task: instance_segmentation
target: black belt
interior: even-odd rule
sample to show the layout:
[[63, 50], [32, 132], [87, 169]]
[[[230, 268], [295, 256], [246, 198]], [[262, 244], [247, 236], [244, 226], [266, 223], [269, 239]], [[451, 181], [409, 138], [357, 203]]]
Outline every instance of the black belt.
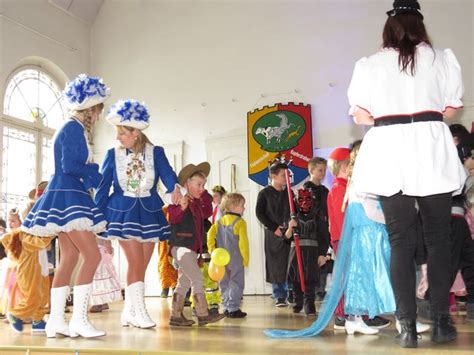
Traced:
[[406, 124], [418, 122], [441, 121], [443, 121], [443, 117], [441, 113], [437, 112], [426, 112], [424, 113], [419, 113], [411, 115], [399, 115], [387, 116], [380, 118], [374, 120], [374, 126], [377, 127], [398, 124]]

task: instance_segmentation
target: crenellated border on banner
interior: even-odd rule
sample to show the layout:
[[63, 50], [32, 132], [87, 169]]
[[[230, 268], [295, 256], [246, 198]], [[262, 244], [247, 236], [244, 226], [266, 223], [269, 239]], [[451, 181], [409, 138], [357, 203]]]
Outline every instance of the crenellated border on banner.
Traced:
[[263, 106], [247, 113], [248, 177], [262, 186], [266, 186], [268, 182], [268, 162], [274, 160], [277, 155], [282, 154], [292, 161], [291, 169], [293, 178], [293, 184], [297, 184], [307, 177], [307, 163], [311, 159], [313, 150], [312, 143], [312, 127], [311, 104], [289, 102]]

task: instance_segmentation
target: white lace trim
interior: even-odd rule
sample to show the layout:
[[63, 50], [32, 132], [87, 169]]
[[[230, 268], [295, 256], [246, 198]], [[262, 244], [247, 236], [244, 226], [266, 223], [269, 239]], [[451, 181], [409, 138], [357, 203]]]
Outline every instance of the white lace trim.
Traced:
[[124, 196], [136, 198], [148, 197], [151, 195], [150, 190], [153, 188], [155, 179], [154, 156], [154, 146], [150, 144], [146, 144], [144, 152], [144, 158], [143, 158], [145, 169], [145, 174], [139, 183], [139, 187], [138, 191], [133, 191], [128, 188], [128, 178], [126, 173], [128, 164], [131, 163], [132, 154], [127, 154], [126, 149], [120, 148], [115, 148], [115, 162], [117, 174], [117, 178], [120, 186], [124, 192]]
[[63, 232], [66, 233], [73, 231], [90, 231], [96, 234], [103, 232], [106, 230], [107, 221], [103, 221], [97, 224], [93, 225], [93, 220], [86, 218], [79, 218], [69, 222], [64, 225], [58, 225], [54, 223], [48, 223], [44, 226], [39, 225], [35, 225], [29, 228], [23, 225], [22, 225], [20, 229], [32, 235], [37, 236], [43, 237], [50, 236], [57, 236], [58, 234]]

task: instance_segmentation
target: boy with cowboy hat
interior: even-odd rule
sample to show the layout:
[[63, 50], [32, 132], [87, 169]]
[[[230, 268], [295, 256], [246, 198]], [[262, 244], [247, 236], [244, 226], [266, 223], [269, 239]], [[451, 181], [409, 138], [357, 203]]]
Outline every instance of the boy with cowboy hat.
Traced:
[[187, 291], [191, 287], [199, 326], [212, 323], [224, 318], [223, 314], [216, 313], [210, 314], [208, 310], [203, 283], [203, 276], [199, 266], [198, 255], [202, 253], [203, 243], [203, 221], [212, 215], [212, 198], [204, 187], [210, 168], [209, 162], [203, 162], [197, 165], [188, 164], [178, 174], [179, 184], [186, 189], [186, 193], [181, 199], [179, 203], [168, 206], [169, 217], [172, 231], [170, 241], [171, 253], [174, 259], [179, 266], [177, 286], [173, 295], [172, 307], [169, 325], [180, 326], [191, 326], [195, 321], [186, 319], [182, 313]]

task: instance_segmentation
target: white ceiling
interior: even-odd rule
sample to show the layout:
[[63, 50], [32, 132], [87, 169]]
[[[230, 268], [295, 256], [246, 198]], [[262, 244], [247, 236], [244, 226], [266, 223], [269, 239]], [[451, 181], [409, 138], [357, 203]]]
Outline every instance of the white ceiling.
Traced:
[[64, 11], [70, 15], [79, 19], [90, 25], [94, 23], [96, 17], [104, 1], [105, 0], [49, 0], [50, 4], [59, 8]]

